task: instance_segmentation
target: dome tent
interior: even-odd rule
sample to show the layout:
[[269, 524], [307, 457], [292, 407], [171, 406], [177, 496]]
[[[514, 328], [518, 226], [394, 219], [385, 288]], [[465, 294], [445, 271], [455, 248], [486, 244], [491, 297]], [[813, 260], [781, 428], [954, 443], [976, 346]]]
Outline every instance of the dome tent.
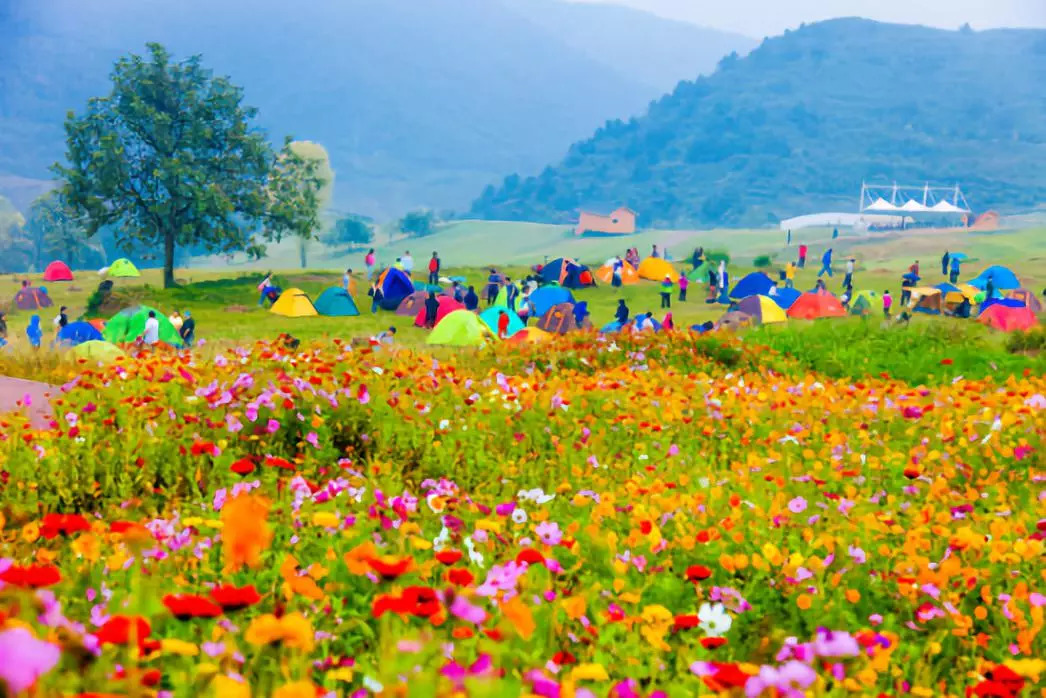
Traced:
[[14, 305], [21, 310], [37, 310], [53, 306], [53, 301], [43, 289], [29, 286], [21, 289], [15, 294], [14, 301]]
[[414, 317], [419, 311], [424, 308], [424, 301], [428, 298], [428, 293], [424, 291], [416, 291], [404, 298], [397, 307], [395, 311], [395, 315]]
[[52, 261], [46, 268], [43, 276], [43, 280], [48, 282], [73, 281], [74, 277], [70, 269], [64, 262], [58, 261]]
[[312, 301], [304, 291], [296, 288], [291, 288], [282, 292], [277, 301], [270, 307], [270, 312], [287, 317], [309, 317], [319, 315]]
[[426, 343], [432, 345], [459, 346], [481, 346], [492, 337], [490, 330], [479, 318], [476, 314], [466, 310], [455, 310], [446, 315], [443, 319], [429, 334]]
[[641, 278], [660, 282], [664, 280], [666, 276], [670, 278], [673, 283], [678, 282], [679, 274], [670, 263], [661, 258], [653, 257], [648, 257], [641, 262], [637, 270], [638, 274]]
[[552, 286], [540, 288], [531, 293], [528, 298], [534, 307], [534, 316], [541, 317], [553, 306], [563, 303], [574, 304], [574, 298], [572, 294], [569, 290], [563, 288]]
[[121, 258], [114, 261], [108, 268], [108, 276], [116, 278], [132, 278], [141, 276], [140, 272], [131, 261], [125, 258]]
[[507, 337], [511, 337], [525, 328], [524, 323], [517, 314], [506, 308], [500, 307], [490, 307], [478, 315], [483, 322], [493, 333], [497, 334], [499, 316], [501, 312], [505, 312], [509, 318], [509, 322], [507, 332]]
[[88, 322], [79, 321], [70, 323], [60, 329], [57, 335], [57, 339], [60, 344], [65, 346], [74, 347], [89, 341], [99, 341], [103, 340], [103, 335], [95, 326]]
[[1036, 316], [1027, 306], [1015, 307], [1009, 307], [1000, 303], [996, 303], [987, 308], [978, 318], [979, 322], [995, 329], [1008, 332], [1018, 330], [1029, 330], [1038, 323]]
[[769, 297], [764, 295], [751, 295], [736, 303], [732, 310], [738, 311], [750, 316], [756, 324], [770, 324], [787, 322], [787, 313]]
[[774, 282], [765, 274], [761, 272], [754, 272], [747, 275], [737, 282], [729, 294], [730, 298], [739, 299], [757, 295], [767, 295], [771, 289], [775, 286]]
[[808, 319], [817, 319], [827, 317], [842, 317], [846, 315], [846, 311], [836, 297], [830, 294], [803, 293], [787, 311], [789, 318]]
[[382, 292], [381, 307], [386, 310], [396, 310], [404, 298], [414, 293], [416, 289], [410, 277], [403, 271], [394, 267], [385, 270], [378, 278], [377, 283]]
[[313, 304], [319, 315], [337, 317], [347, 317], [356, 316], [360, 314], [357, 306], [353, 298], [343, 287], [335, 286], [325, 289]]
[[989, 267], [983, 271], [976, 277], [968, 282], [971, 286], [982, 290], [986, 289], [988, 280], [991, 279], [993, 287], [995, 291], [1015, 289], [1020, 288], [1021, 284], [1017, 277], [1011, 270], [1006, 267], [997, 265]]
[[92, 340], [77, 345], [71, 350], [74, 355], [83, 359], [93, 359], [103, 362], [110, 362], [125, 355], [123, 351], [113, 344], [105, 341]]
[[[437, 296], [438, 308], [436, 314], [436, 319], [435, 324], [438, 325], [446, 316], [455, 311], [464, 309], [464, 305], [450, 296]], [[424, 327], [426, 318], [426, 309], [423, 303], [415, 316], [414, 325], [417, 327]]]
[[150, 310], [154, 312], [159, 323], [159, 340], [176, 347], [182, 346], [181, 338], [167, 317], [162, 313], [147, 306], [134, 306], [122, 310], [107, 322], [103, 334], [105, 341], [115, 344], [133, 342], [143, 334]]
[[571, 258], [557, 258], [549, 262], [542, 267], [540, 274], [545, 283], [556, 283], [565, 288], [582, 288], [596, 285], [593, 276], [588, 267]]
[[[637, 271], [632, 265], [627, 262], [622, 261], [621, 278], [622, 285], [630, 285], [638, 283], [640, 279]], [[613, 263], [609, 263], [598, 268], [595, 273], [595, 277], [600, 281], [607, 284], [612, 284], [613, 280]]]

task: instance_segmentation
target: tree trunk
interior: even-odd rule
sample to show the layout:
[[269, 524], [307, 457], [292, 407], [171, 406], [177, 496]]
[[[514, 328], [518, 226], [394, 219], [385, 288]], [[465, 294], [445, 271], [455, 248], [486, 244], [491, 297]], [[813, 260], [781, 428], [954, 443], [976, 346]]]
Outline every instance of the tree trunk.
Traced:
[[307, 242], [304, 237], [299, 237], [299, 251], [301, 267], [304, 269], [307, 267], [307, 252], [306, 248]]
[[164, 233], [164, 260], [163, 277], [164, 289], [176, 287], [174, 273], [175, 236], [172, 230]]

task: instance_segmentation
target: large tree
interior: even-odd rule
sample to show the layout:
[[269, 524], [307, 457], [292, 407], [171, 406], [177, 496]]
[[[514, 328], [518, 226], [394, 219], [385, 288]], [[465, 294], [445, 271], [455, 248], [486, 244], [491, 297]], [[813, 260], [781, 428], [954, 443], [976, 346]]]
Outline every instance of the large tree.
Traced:
[[269, 180], [275, 160], [263, 133], [251, 125], [257, 111], [242, 104], [243, 90], [203, 68], [199, 56], [175, 63], [162, 45], [148, 44], [148, 56], [131, 55], [117, 60], [111, 76], [112, 90], [108, 96], [91, 99], [83, 115], [68, 114], [66, 122], [68, 165], [55, 164], [55, 171], [65, 180], [61, 191], [70, 209], [81, 218], [87, 235], [92, 236], [105, 226], [113, 230], [120, 245], [128, 250], [136, 244], [162, 248], [165, 287], [174, 286], [174, 262], [176, 246], [201, 246], [212, 252], [235, 252], [255, 245], [256, 232], [269, 239], [275, 232], [264, 225], [270, 218]]

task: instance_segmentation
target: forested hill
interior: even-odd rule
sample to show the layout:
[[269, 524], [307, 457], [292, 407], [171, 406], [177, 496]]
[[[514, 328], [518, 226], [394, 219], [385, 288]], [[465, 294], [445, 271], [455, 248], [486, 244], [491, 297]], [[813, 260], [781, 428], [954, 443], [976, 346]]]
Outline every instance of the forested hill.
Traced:
[[[337, 175], [334, 197], [337, 206], [372, 215], [396, 215], [411, 207], [466, 208], [479, 189], [510, 170], [537, 170], [608, 118], [638, 114], [675, 81], [711, 71], [725, 52], [751, 49], [752, 40], [664, 20], [632, 10], [597, 5], [567, 6], [548, 0], [523, 6], [513, 0], [189, 0], [168, 1], [0, 0], [0, 193], [23, 200], [64, 151], [63, 119], [68, 109], [82, 110], [88, 97], [105, 94], [114, 59], [129, 52], [144, 53], [146, 41], [162, 42], [178, 59], [200, 52], [206, 66], [245, 88], [245, 102], [259, 108], [259, 121], [279, 143], [285, 134], [325, 145]], [[629, 50], [643, 54], [646, 71], [627, 71]]]
[[923, 27], [884, 24], [860, 19], [840, 19], [813, 24], [768, 40], [745, 58], [726, 58], [713, 75], [681, 83], [640, 118], [609, 122], [593, 136], [572, 146], [562, 161], [533, 177], [509, 176], [497, 187], [491, 186], [473, 203], [473, 215], [494, 219], [568, 221], [580, 207], [627, 204], [639, 212], [641, 225], [718, 223], [759, 225], [813, 210], [855, 210], [861, 181], [962, 183], [974, 208], [1013, 210], [1046, 201], [1046, 30], [945, 31]]

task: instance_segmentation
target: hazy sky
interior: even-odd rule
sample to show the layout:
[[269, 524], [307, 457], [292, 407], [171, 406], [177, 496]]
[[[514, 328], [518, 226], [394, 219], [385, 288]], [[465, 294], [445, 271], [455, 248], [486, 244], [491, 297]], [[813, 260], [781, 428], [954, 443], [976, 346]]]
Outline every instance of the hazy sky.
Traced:
[[[859, 16], [883, 21], [957, 28], [967, 21], [975, 28], [1006, 27], [1046, 27], [1046, 0], [721, 0], [613, 0], [613, 4], [622, 4], [646, 10], [670, 18], [690, 21], [705, 26], [738, 32], [757, 38], [781, 33], [784, 29], [797, 27], [801, 23], [842, 16]], [[573, 0], [580, 2], [607, 2], [607, 0]]]

